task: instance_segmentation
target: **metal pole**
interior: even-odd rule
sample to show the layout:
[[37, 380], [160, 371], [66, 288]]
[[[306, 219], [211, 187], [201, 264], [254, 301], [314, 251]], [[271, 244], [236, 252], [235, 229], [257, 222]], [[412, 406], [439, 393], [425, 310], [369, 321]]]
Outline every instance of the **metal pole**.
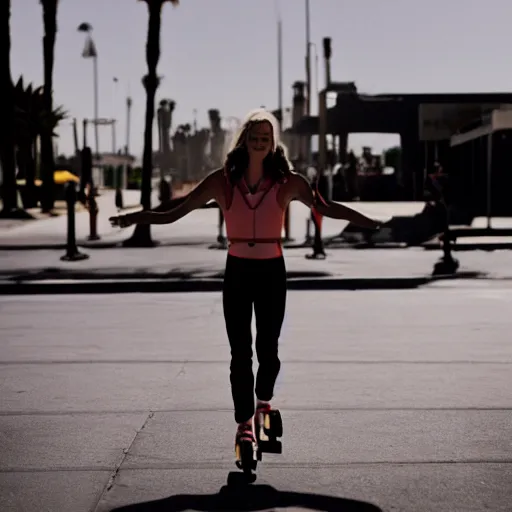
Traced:
[[[306, 86], [307, 90], [306, 95], [306, 115], [309, 116], [311, 115], [311, 54], [310, 46], [311, 48], [310, 39], [310, 5], [309, 0], [305, 0], [305, 10], [306, 32]], [[306, 154], [305, 156], [308, 164], [311, 164], [311, 136], [306, 134]]]
[[307, 96], [307, 115], [309, 116], [311, 112], [311, 66], [310, 43], [310, 9], [309, 0], [305, 0], [305, 4], [306, 36], [306, 74]]
[[132, 101], [131, 97], [127, 97], [126, 102], [127, 110], [127, 114], [126, 135], [126, 150], [128, 155], [129, 155], [130, 137], [130, 123], [131, 111]]
[[83, 143], [82, 145], [84, 149], [87, 145], [87, 131], [88, 121], [87, 119], [83, 119]]
[[283, 88], [282, 65], [282, 21], [279, 17], [277, 25], [277, 33], [278, 65], [278, 108], [280, 115], [280, 125], [282, 131], [283, 123]]
[[114, 119], [112, 119], [112, 151], [114, 155], [115, 155], [117, 151], [116, 148], [117, 148], [116, 141], [116, 120]]
[[78, 155], [79, 151], [78, 136], [77, 124], [77, 120], [75, 117], [73, 120], [73, 136], [75, 152], [75, 155]]
[[491, 231], [492, 200], [491, 190], [492, 184], [492, 153], [493, 133], [491, 132], [487, 138], [487, 229]]
[[319, 142], [318, 165], [318, 175], [324, 172], [326, 165], [326, 145], [327, 123], [327, 109], [326, 105], [327, 89], [323, 89], [319, 94]]
[[[116, 120], [112, 119], [111, 130], [112, 128], [112, 152], [114, 156], [116, 152], [115, 128], [115, 121]], [[113, 187], [117, 194], [119, 187], [117, 173], [117, 167], [113, 165]]]
[[315, 44], [315, 84], [316, 86], [315, 97], [318, 102], [319, 92], [319, 63], [318, 50]]
[[99, 157], [99, 145], [98, 124], [98, 120], [99, 116], [98, 111], [99, 110], [98, 105], [98, 69], [97, 56], [93, 56], [93, 69], [94, 91], [94, 116], [95, 138], [95, 142], [96, 156]]
[[[126, 105], [127, 109], [126, 116], [127, 114], [126, 125], [126, 144], [125, 149], [127, 158], [130, 154], [130, 148], [129, 150], [130, 142], [130, 119], [132, 100], [129, 96], [126, 99]], [[126, 161], [124, 168], [123, 184], [123, 188], [127, 188], [127, 174], [128, 164]]]
[[163, 124], [164, 108], [161, 104], [157, 110], [157, 120], [158, 132], [159, 136], [158, 138], [159, 142], [158, 146], [159, 160], [160, 158], [159, 166], [160, 180], [163, 181], [164, 179], [164, 169], [163, 156], [164, 158], [163, 141], [164, 137], [163, 135], [164, 131]]

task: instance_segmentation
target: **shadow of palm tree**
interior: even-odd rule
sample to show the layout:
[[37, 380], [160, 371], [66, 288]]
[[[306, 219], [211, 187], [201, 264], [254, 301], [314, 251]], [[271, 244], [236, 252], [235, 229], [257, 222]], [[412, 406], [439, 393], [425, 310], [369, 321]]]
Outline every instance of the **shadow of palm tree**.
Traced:
[[248, 485], [243, 474], [233, 472], [228, 475], [228, 483], [220, 489], [217, 494], [191, 495], [175, 495], [164, 499], [119, 507], [111, 510], [111, 512], [170, 512], [193, 511], [203, 512], [242, 511], [252, 512], [270, 510], [275, 507], [279, 508], [298, 507], [316, 511], [335, 512], [383, 512], [380, 508], [370, 503], [342, 498], [317, 494], [295, 492], [279, 491], [269, 485]]

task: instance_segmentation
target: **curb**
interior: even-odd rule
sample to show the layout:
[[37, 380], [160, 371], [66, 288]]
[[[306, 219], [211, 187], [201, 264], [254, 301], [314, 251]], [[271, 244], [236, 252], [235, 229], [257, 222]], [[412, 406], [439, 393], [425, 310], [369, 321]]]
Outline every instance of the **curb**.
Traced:
[[[485, 251], [508, 250], [512, 250], [512, 242], [497, 242], [495, 243], [484, 243], [486, 244], [470, 243], [458, 244], [456, 243], [451, 245], [451, 249], [453, 252], [476, 251], [476, 250]], [[441, 244], [436, 244], [426, 243], [421, 246], [424, 250], [431, 251], [442, 251]]]
[[[418, 245], [408, 245], [401, 243], [392, 243], [388, 242], [378, 243], [332, 241], [331, 239], [324, 239], [324, 246], [326, 250], [349, 249], [405, 249], [417, 247], [429, 251], [442, 252], [441, 244], [426, 243]], [[457, 244], [453, 244], [451, 248], [454, 252], [474, 251], [477, 250], [485, 251], [508, 250], [512, 250], [512, 241], [510, 242], [503, 242], [479, 244], [480, 243]], [[9, 251], [66, 250], [66, 243], [61, 243], [57, 244], [0, 244], [0, 251]], [[198, 246], [203, 246], [209, 249], [226, 250], [225, 246], [213, 240], [209, 241], [205, 240], [195, 240], [188, 243], [181, 241], [179, 243], [167, 242], [160, 242], [155, 239], [155, 247]], [[125, 249], [122, 244], [124, 240], [108, 241], [89, 241], [83, 240], [76, 243], [78, 248], [94, 250], [109, 249], [117, 248], [121, 249]], [[311, 243], [301, 242], [285, 242], [282, 249], [306, 249], [312, 247]]]
[[[0, 244], [0, 251], [26, 251], [49, 250], [57, 250], [66, 251], [66, 243], [60, 243], [58, 244]], [[198, 246], [202, 246], [208, 249], [227, 250], [225, 246], [213, 240], [209, 241], [205, 240], [195, 240], [188, 243], [181, 241], [180, 243], [166, 242], [160, 242], [156, 239], [154, 247]], [[77, 241], [77, 248], [96, 250], [117, 248], [119, 249], [128, 249], [122, 246], [124, 240], [118, 240], [114, 241], [99, 241], [95, 242], [83, 241]], [[284, 249], [296, 249], [311, 248], [311, 244], [294, 242], [282, 244]], [[332, 248], [352, 248], [348, 243], [346, 246], [332, 246]]]
[[[124, 280], [93, 280], [67, 280], [21, 281], [0, 281], [0, 295], [30, 295], [53, 294], [104, 294], [127, 293], [154, 293], [221, 292], [223, 287], [223, 279], [202, 279], [172, 280], [168, 279]], [[423, 277], [369, 278], [301, 278], [288, 280], [288, 291], [321, 291], [334, 290], [338, 291], [373, 290], [388, 290], [411, 289], [426, 285], [438, 279], [428, 276]]]

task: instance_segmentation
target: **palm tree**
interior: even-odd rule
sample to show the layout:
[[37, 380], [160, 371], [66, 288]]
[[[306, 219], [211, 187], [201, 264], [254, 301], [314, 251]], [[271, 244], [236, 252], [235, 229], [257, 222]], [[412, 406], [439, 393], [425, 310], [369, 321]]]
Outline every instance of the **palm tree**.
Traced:
[[[54, 51], [57, 29], [57, 12], [58, 0], [40, 0], [43, 11], [44, 34], [43, 41], [44, 81], [43, 97], [44, 107], [47, 113], [53, 112], [52, 100], [53, 88]], [[43, 183], [41, 204], [43, 212], [50, 212], [54, 206], [54, 171], [55, 167], [53, 151], [53, 144], [51, 132], [46, 131], [41, 134], [41, 175]]]
[[67, 114], [62, 107], [56, 107], [48, 116], [44, 102], [44, 87], [33, 88], [31, 83], [25, 88], [23, 79], [21, 76], [15, 87], [15, 105], [17, 112], [14, 132], [19, 175], [26, 180], [26, 185], [24, 199], [24, 206], [28, 208], [37, 206], [37, 201], [35, 184], [36, 172], [36, 154], [37, 140], [47, 136], [52, 140], [56, 136], [55, 129], [61, 120], [66, 118]]
[[24, 217], [24, 212], [17, 207], [16, 171], [14, 134], [15, 120], [14, 87], [11, 76], [10, 59], [11, 42], [10, 37], [10, 20], [11, 4], [10, 0], [2, 0], [0, 4], [0, 88], [2, 92], [0, 96], [0, 163], [2, 179], [2, 187], [1, 194], [3, 202], [3, 207], [0, 216], [4, 218]]
[[[144, 210], [149, 210], [151, 206], [151, 182], [153, 166], [153, 126], [155, 111], [155, 97], [159, 82], [159, 78], [157, 74], [157, 67], [160, 56], [161, 11], [164, 3], [168, 1], [174, 5], [178, 5], [179, 0], [141, 0], [147, 3], [149, 17], [146, 47], [146, 58], [148, 73], [143, 79], [143, 84], [146, 91], [146, 109], [141, 190], [141, 204]], [[124, 247], [151, 247], [155, 245], [151, 237], [150, 225], [137, 225], [131, 238], [124, 242]]]
[[36, 171], [36, 145], [39, 130], [38, 121], [40, 106], [39, 100], [41, 92], [40, 88], [33, 90], [31, 83], [25, 89], [22, 76], [15, 85], [15, 106], [17, 110], [14, 135], [18, 168], [18, 178], [25, 179], [25, 190], [23, 202], [25, 208], [32, 208], [37, 206], [36, 189], [35, 185]]

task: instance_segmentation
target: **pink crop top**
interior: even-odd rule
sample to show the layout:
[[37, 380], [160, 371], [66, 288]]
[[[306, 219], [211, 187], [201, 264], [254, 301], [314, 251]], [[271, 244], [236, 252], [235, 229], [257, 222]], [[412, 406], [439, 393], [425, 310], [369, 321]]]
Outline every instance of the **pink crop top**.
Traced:
[[281, 241], [284, 218], [284, 212], [277, 200], [277, 194], [280, 187], [280, 183], [273, 183], [269, 180], [264, 181], [256, 192], [252, 194], [246, 184], [243, 179], [233, 187], [228, 183], [227, 204], [224, 213], [227, 235], [229, 242], [229, 254], [240, 258], [257, 259], [268, 259], [283, 256]]

